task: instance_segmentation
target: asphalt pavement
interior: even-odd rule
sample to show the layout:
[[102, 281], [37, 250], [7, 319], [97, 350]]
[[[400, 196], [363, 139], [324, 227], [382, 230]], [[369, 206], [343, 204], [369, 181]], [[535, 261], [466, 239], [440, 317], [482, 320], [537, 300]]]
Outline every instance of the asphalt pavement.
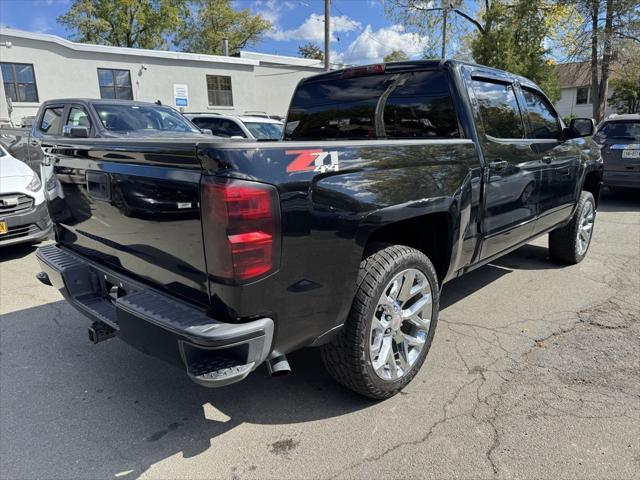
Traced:
[[270, 379], [263, 366], [240, 384], [212, 391], [191, 383], [183, 372], [138, 352], [116, 339], [93, 346], [87, 339], [87, 321], [63, 301], [58, 292], [39, 283], [34, 276], [39, 271], [32, 246], [0, 249], [0, 479], [186, 478], [295, 478], [536, 478], [640, 478], [640, 194], [606, 195], [601, 202], [589, 255], [579, 266], [557, 266], [547, 259], [546, 236], [444, 287], [440, 319], [433, 346], [422, 371], [402, 393], [384, 402], [369, 401], [334, 383], [323, 370], [317, 350], [309, 349], [291, 355], [292, 375]]

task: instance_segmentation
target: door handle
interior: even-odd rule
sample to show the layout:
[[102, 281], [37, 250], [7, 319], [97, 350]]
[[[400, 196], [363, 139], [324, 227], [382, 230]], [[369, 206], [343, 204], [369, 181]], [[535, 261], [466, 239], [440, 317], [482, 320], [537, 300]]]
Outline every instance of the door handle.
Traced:
[[494, 170], [501, 170], [505, 169], [508, 165], [508, 162], [503, 160], [497, 160], [489, 163], [489, 167]]
[[542, 161], [547, 164], [550, 164], [554, 159], [554, 157], [549, 155], [546, 155], [542, 157]]

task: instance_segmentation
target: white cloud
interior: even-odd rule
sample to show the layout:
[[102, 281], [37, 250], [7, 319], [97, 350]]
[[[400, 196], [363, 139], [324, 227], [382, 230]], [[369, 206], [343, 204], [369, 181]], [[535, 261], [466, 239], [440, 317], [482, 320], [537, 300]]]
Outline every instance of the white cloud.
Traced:
[[279, 20], [284, 10], [290, 10], [297, 7], [295, 1], [285, 0], [256, 0], [253, 4], [252, 10], [261, 15], [272, 24], [274, 28], [278, 28]]
[[[324, 40], [324, 15], [317, 14], [313, 13], [299, 26], [295, 29], [283, 30], [276, 28], [266, 35], [273, 40], [303, 40], [320, 42]], [[361, 28], [361, 24], [344, 15], [342, 16], [331, 16], [331, 41], [336, 41], [336, 34], [345, 33]]]
[[335, 54], [332, 63], [358, 64], [374, 63], [381, 61], [384, 56], [395, 50], [401, 50], [406, 53], [409, 57], [414, 57], [421, 54], [428, 44], [428, 38], [415, 33], [406, 32], [402, 25], [395, 25], [374, 31], [370, 25], [367, 25], [360, 35], [342, 52]]

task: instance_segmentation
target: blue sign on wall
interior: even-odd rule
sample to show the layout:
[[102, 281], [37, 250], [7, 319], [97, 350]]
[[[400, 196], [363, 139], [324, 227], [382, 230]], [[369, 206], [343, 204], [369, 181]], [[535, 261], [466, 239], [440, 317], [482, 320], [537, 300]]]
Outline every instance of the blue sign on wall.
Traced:
[[174, 103], [176, 107], [188, 107], [189, 103], [188, 86], [181, 84], [174, 84]]

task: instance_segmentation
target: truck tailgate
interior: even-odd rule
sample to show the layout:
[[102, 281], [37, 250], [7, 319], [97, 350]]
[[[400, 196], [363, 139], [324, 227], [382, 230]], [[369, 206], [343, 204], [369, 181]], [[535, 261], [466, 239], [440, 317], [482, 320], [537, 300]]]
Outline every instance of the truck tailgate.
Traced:
[[45, 155], [44, 173], [50, 212], [56, 226], [58, 240], [62, 245], [90, 258], [118, 270], [129, 272], [142, 280], [181, 296], [206, 304], [208, 300], [208, 292], [200, 215], [199, 185], [201, 174], [201, 166], [195, 155], [195, 142], [191, 140], [159, 140], [152, 143], [133, 140], [96, 140], [74, 139], [64, 144], [42, 144]]

